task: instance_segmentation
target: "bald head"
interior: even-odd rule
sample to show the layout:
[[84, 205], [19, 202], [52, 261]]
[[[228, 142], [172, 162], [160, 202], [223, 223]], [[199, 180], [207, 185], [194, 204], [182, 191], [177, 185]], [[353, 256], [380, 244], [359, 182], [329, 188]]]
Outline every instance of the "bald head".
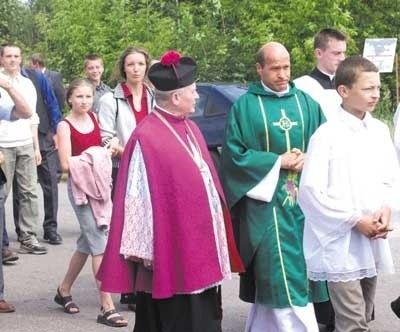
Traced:
[[269, 42], [260, 48], [257, 54], [256, 70], [264, 84], [274, 91], [279, 92], [286, 90], [290, 77], [290, 55], [286, 48], [281, 44], [277, 42]]
[[280, 43], [272, 41], [265, 44], [260, 48], [257, 54], [257, 63], [258, 63], [263, 67], [267, 61], [271, 59], [271, 58], [282, 57], [287, 57], [290, 61], [290, 57], [289, 53], [285, 47], [285, 46]]

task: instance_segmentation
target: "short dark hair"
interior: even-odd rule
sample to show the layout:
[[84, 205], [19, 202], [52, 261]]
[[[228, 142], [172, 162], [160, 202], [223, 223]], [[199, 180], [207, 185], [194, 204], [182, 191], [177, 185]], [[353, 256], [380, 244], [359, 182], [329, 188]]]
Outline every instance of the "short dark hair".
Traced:
[[85, 86], [91, 88], [94, 95], [95, 90], [95, 86], [89, 80], [85, 78], [78, 78], [71, 81], [68, 88], [66, 92], [66, 100], [69, 107], [71, 108], [72, 105], [70, 104], [69, 99], [74, 91], [75, 90], [80, 87]]
[[38, 65], [42, 67], [44, 67], [45, 66], [43, 57], [42, 56], [40, 53], [35, 53], [31, 55], [29, 59], [33, 64]]
[[336, 72], [335, 77], [335, 83], [336, 89], [341, 85], [347, 86], [347, 87], [351, 88], [352, 86], [357, 80], [361, 72], [380, 72], [376, 65], [369, 60], [361, 56], [351, 56], [342, 61], [339, 65]]
[[0, 48], [0, 56], [3, 56], [4, 54], [4, 49], [8, 47], [11, 48], [17, 48], [21, 50], [21, 54], [22, 52], [22, 51], [20, 47], [16, 44], [12, 43], [4, 43], [6, 44], [2, 44]]
[[335, 39], [341, 41], [347, 41], [347, 36], [343, 33], [338, 30], [331, 28], [326, 28], [321, 30], [315, 35], [314, 40], [314, 49], [318, 48], [324, 50], [327, 48], [329, 40], [331, 39]]
[[124, 51], [121, 55], [117, 63], [120, 75], [125, 79], [126, 79], [126, 75], [124, 67], [125, 65], [125, 61], [126, 57], [130, 55], [130, 54], [139, 53], [144, 55], [146, 63], [146, 75], [149, 68], [150, 62], [151, 61], [149, 53], [143, 48], [136, 46], [131, 46], [124, 50]]
[[85, 69], [89, 61], [97, 61], [97, 60], [101, 61], [102, 65], [104, 65], [103, 62], [102, 58], [99, 56], [95, 54], [89, 54], [85, 56], [84, 61], [84, 67]]

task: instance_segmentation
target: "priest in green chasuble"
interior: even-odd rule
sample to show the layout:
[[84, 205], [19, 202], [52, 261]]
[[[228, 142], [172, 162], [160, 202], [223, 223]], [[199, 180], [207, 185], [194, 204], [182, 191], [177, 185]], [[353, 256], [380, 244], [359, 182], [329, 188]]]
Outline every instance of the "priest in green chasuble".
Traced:
[[325, 119], [319, 104], [306, 94], [296, 88], [290, 80], [290, 56], [285, 47], [277, 42], [269, 42], [258, 51], [256, 68], [261, 80], [250, 85], [248, 92], [233, 105], [228, 121], [225, 141], [222, 152], [221, 169], [222, 182], [234, 221], [239, 250], [247, 272], [241, 275], [240, 288], [240, 297], [243, 301], [254, 303], [251, 307], [246, 325], [246, 331], [251, 332], [265, 331], [272, 332], [318, 332], [318, 327], [315, 317], [312, 302], [327, 301], [326, 285], [308, 282], [303, 251], [303, 237], [304, 217], [297, 202], [299, 179], [310, 137]]

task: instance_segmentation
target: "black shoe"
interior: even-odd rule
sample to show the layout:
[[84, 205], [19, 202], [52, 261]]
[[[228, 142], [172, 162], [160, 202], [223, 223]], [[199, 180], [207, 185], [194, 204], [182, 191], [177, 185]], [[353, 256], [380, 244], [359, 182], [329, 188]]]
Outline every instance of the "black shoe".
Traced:
[[58, 245], [62, 244], [62, 238], [58, 233], [54, 231], [55, 232], [49, 232], [44, 234], [44, 240], [48, 241], [50, 245], [51, 244], [54, 245]]
[[334, 331], [335, 329], [335, 325], [334, 323], [330, 323], [326, 325], [326, 331]]
[[4, 247], [2, 250], [2, 264], [8, 265], [7, 264], [11, 263], [9, 262], [14, 262], [18, 260], [19, 258], [17, 254], [12, 251], [7, 247]]
[[123, 304], [136, 304], [136, 294], [134, 293], [123, 293], [121, 294], [120, 303]]
[[392, 310], [399, 319], [400, 317], [400, 297], [398, 297], [395, 301], [391, 302], [391, 308]]

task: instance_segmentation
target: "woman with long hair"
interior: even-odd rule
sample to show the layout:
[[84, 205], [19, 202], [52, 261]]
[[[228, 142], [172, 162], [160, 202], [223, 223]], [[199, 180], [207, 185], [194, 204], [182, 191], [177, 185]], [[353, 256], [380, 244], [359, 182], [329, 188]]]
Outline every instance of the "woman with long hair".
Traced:
[[[150, 113], [154, 105], [154, 99], [153, 92], [146, 81], [147, 74], [151, 60], [147, 51], [141, 47], [131, 46], [123, 51], [117, 63], [117, 70], [123, 81], [116, 86], [113, 92], [106, 93], [99, 101], [98, 112], [101, 133], [103, 145], [110, 149], [113, 159], [113, 168], [112, 172], [113, 184], [115, 185], [121, 155], [123, 154], [124, 148], [136, 126]], [[135, 310], [135, 298], [134, 294], [122, 294], [120, 303], [128, 304], [129, 309]], [[112, 196], [114, 192], [115, 188], [113, 185]]]
[[99, 102], [98, 112], [101, 135], [103, 144], [110, 149], [113, 157], [113, 180], [115, 180], [119, 164], [119, 159], [123, 152], [125, 146], [135, 128], [153, 108], [154, 102], [153, 93], [151, 89], [145, 82], [146, 75], [150, 64], [150, 57], [148, 53], [145, 49], [135, 46], [131, 46], [123, 51], [117, 63], [118, 71], [123, 81], [116, 86], [113, 92], [109, 92], [102, 96]]

